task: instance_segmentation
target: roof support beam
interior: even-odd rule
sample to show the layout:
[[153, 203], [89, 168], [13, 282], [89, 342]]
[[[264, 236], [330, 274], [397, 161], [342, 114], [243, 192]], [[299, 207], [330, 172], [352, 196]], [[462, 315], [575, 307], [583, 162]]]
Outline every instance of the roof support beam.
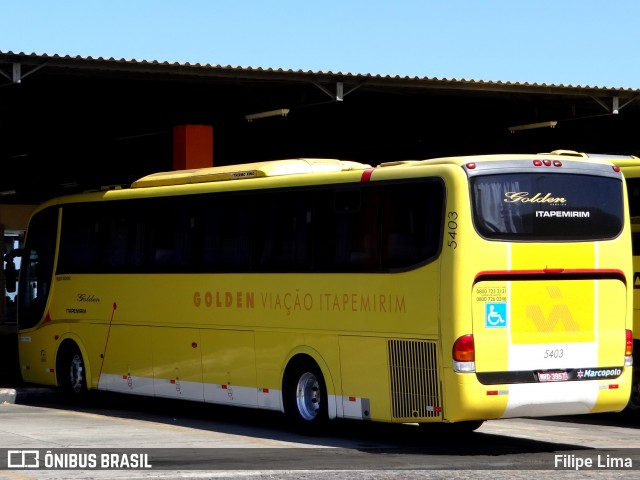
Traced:
[[10, 80], [12, 84], [19, 84], [23, 79], [42, 68], [50, 62], [45, 60], [45, 62], [35, 67], [28, 71], [23, 73], [22, 64], [18, 62], [13, 63], [12, 66], [11, 73], [7, 73], [0, 69], [0, 75], [1, 75]]
[[344, 93], [344, 82], [336, 82], [336, 91], [335, 95], [328, 89], [322, 85], [316, 82], [312, 82], [312, 83], [331, 98], [336, 101], [343, 101], [344, 97], [362, 86], [365, 83], [363, 82], [357, 85]]
[[600, 99], [591, 95], [591, 98], [604, 108], [608, 113], [614, 114], [618, 114], [621, 109], [628, 105], [632, 102], [639, 98], [640, 98], [640, 95], [637, 95], [626, 102], [620, 106], [620, 101], [618, 96], [611, 97], [612, 103], [610, 108]]

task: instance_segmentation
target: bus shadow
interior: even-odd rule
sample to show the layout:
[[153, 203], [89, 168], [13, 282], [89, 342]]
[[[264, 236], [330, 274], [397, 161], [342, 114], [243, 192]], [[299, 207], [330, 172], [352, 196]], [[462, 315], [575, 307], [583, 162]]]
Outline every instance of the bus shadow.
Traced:
[[16, 404], [88, 413], [114, 418], [131, 419], [234, 435], [243, 435], [278, 442], [292, 443], [321, 448], [331, 447], [381, 454], [425, 455], [488, 456], [587, 450], [592, 450], [586, 446], [536, 440], [482, 432], [480, 431], [462, 434], [448, 433], [439, 428], [420, 427], [414, 424], [389, 424], [344, 420], [332, 421], [330, 431], [322, 436], [306, 436], [293, 431], [283, 413], [170, 399], [136, 396], [106, 392], [91, 392], [81, 401], [70, 400], [53, 388], [23, 386], [17, 389]]
[[567, 416], [546, 417], [545, 420], [588, 425], [598, 425], [636, 429], [640, 429], [640, 410], [626, 409], [617, 413], [608, 413], [581, 415]]

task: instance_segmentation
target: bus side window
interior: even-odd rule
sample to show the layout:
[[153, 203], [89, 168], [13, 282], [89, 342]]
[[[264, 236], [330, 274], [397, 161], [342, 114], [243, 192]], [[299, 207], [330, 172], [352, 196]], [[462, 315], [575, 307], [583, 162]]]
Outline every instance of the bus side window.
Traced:
[[640, 178], [627, 178], [626, 180], [628, 200], [630, 213], [630, 217], [635, 218], [640, 217]]
[[424, 262], [436, 254], [439, 248], [440, 230], [442, 222], [442, 213], [443, 197], [441, 184], [437, 182], [419, 182], [421, 183], [390, 185], [385, 187], [382, 218], [383, 253], [382, 262], [383, 268], [407, 268]]
[[201, 247], [202, 253], [201, 269], [205, 271], [220, 272], [248, 272], [250, 268], [250, 231], [253, 215], [253, 196], [230, 195], [217, 197], [206, 204], [202, 216], [202, 243]]
[[632, 232], [632, 252], [633, 256], [639, 256], [640, 254], [640, 232]]
[[18, 297], [18, 321], [20, 329], [34, 327], [44, 316], [46, 303], [53, 277], [54, 259], [56, 243], [58, 219], [58, 207], [52, 207], [36, 214], [30, 222], [25, 247], [25, 253], [22, 258]]
[[100, 230], [96, 213], [90, 213], [89, 209], [78, 205], [67, 205], [62, 210], [62, 225], [59, 255], [56, 274], [87, 273], [94, 272], [97, 267], [98, 259], [98, 249], [99, 242], [98, 237]]
[[128, 246], [130, 242], [130, 229], [127, 225], [127, 220], [122, 218], [113, 218], [107, 225], [107, 230], [105, 233], [108, 237], [110, 241], [104, 245], [103, 265], [103, 269], [108, 272], [121, 272], [127, 269]]
[[184, 198], [177, 198], [170, 201], [154, 201], [146, 216], [140, 216], [145, 225], [146, 244], [149, 251], [147, 255], [150, 270], [156, 272], [183, 272], [192, 271], [195, 263], [193, 259], [195, 252], [195, 237], [194, 232], [196, 225], [195, 213], [190, 206], [190, 202]]
[[337, 271], [371, 271], [379, 268], [379, 222], [380, 190], [378, 186], [364, 188], [360, 187], [353, 189], [335, 191], [333, 217], [324, 228], [328, 230], [327, 234], [329, 245], [333, 245], [334, 252], [326, 251], [329, 262]]
[[282, 192], [259, 195], [260, 200], [256, 203], [258, 207], [256, 214], [256, 230], [254, 234], [256, 250], [256, 264], [254, 268], [259, 271], [309, 271], [311, 256], [311, 203], [312, 195], [308, 192]]

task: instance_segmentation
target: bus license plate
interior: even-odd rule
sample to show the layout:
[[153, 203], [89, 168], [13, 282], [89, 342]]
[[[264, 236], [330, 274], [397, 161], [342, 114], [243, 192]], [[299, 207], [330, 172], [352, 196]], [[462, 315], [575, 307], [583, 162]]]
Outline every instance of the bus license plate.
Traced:
[[568, 381], [567, 371], [553, 371], [551, 372], [538, 372], [538, 382], [547, 382]]

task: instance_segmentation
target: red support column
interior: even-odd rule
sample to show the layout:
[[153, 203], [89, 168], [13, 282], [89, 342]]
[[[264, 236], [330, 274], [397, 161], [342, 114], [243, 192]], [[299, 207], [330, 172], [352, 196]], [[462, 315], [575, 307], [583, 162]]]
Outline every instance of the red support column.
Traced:
[[180, 125], [173, 128], [173, 166], [174, 170], [194, 169], [211, 167], [214, 165], [213, 152], [213, 127], [204, 125]]

